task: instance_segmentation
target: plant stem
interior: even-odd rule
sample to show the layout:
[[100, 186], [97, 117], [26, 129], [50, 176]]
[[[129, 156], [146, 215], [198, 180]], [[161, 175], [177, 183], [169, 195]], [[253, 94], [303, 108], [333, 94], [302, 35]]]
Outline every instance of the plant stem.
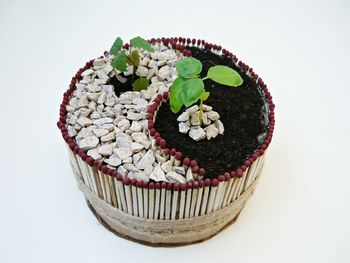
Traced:
[[203, 81], [207, 79], [209, 79], [209, 77], [207, 76], [201, 79], [203, 80]]
[[204, 100], [200, 99], [200, 104], [199, 109], [200, 109], [199, 113], [199, 117], [200, 127], [202, 124], [202, 120], [203, 122], [202, 118], [203, 112], [203, 101]]
[[136, 67], [137, 66], [133, 65], [133, 71], [131, 83], [135, 82], [134, 81], [134, 80], [136, 73]]
[[132, 63], [133, 69], [132, 79], [131, 82], [133, 83], [135, 78], [136, 72], [136, 67], [135, 63], [132, 58], [131, 56], [130, 58], [130, 52], [129, 55], [127, 55], [128, 60]]

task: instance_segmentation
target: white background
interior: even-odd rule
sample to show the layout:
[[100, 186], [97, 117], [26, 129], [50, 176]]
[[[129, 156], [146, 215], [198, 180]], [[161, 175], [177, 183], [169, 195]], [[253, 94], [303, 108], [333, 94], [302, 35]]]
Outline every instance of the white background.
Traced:
[[[350, 262], [350, 174], [348, 169], [350, 122], [349, 114], [350, 8], [349, 1], [181, 1], [85, 1], [8, 1], [0, 0], [0, 163], [0, 262], [232, 262]], [[138, 35], [145, 37], [180, 36], [202, 38], [227, 48], [253, 68], [267, 83], [276, 103], [276, 127], [273, 141], [270, 146], [263, 175], [255, 193], [241, 214], [237, 223], [207, 242], [180, 248], [151, 248], [120, 239], [101, 227], [88, 208], [71, 172], [64, 144], [56, 125], [61, 98], [75, 72], [88, 60], [98, 56], [111, 45], [117, 35], [126, 40]]]

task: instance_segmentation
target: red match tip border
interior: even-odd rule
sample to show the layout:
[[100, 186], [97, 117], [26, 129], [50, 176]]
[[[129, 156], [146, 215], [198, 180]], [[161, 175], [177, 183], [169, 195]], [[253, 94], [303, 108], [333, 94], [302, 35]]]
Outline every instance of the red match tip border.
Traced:
[[[241, 177], [246, 169], [254, 163], [256, 159], [263, 155], [270, 144], [272, 140], [275, 123], [275, 115], [274, 111], [275, 107], [270, 93], [267, 88], [267, 86], [259, 75], [255, 73], [253, 69], [243, 62], [239, 60], [235, 55], [219, 45], [209, 43], [204, 40], [192, 38], [176, 37], [166, 38], [153, 38], [148, 41], [151, 43], [162, 43], [173, 49], [180, 51], [183, 55], [188, 57], [192, 56], [192, 52], [186, 49], [186, 45], [194, 46], [211, 51], [217, 52], [226, 57], [231, 58], [242, 71], [254, 79], [262, 90], [268, 106], [269, 125], [267, 134], [265, 139], [258, 149], [247, 158], [244, 163], [234, 171], [230, 171], [211, 179], [207, 178], [204, 180], [195, 181], [195, 188], [200, 187], [217, 186], [219, 181], [230, 180], [228, 178]], [[59, 111], [59, 118], [57, 125], [61, 132], [62, 136], [69, 147], [73, 152], [81, 157], [84, 162], [102, 172], [111, 176], [126, 185], [132, 185], [136, 187], [156, 189], [165, 188], [169, 185], [169, 189], [185, 191], [187, 188], [191, 189], [194, 187], [192, 182], [175, 186], [176, 183], [144, 183], [135, 179], [123, 178], [120, 174], [98, 161], [94, 160], [78, 147], [73, 138], [70, 137], [66, 128], [66, 107], [79, 79], [84, 71], [92, 67], [94, 60], [89, 60], [83, 68], [82, 66], [72, 78], [68, 89], [63, 95], [63, 99]], [[148, 111], [149, 115], [152, 119], [148, 118], [148, 126], [150, 130], [150, 135], [156, 139], [159, 138], [157, 143], [163, 150], [165, 154], [169, 154], [175, 156], [176, 160], [182, 161], [185, 166], [200, 168], [198, 172], [200, 176], [205, 176], [205, 169], [198, 167], [197, 160], [192, 160], [187, 157], [183, 157], [182, 153], [174, 149], [166, 149], [167, 143], [155, 129], [153, 119], [154, 115], [158, 109], [160, 104], [168, 99], [168, 91], [161, 95], [159, 94], [154, 102], [150, 107]], [[129, 49], [129, 45], [125, 44], [122, 48]], [[108, 56], [109, 52], [105, 51], [103, 55]]]

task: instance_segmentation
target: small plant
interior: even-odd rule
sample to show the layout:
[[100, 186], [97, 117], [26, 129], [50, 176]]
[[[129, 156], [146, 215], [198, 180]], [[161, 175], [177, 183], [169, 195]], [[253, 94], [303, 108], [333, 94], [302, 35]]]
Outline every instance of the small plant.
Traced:
[[199, 117], [200, 125], [202, 122], [203, 102], [208, 99], [210, 93], [204, 90], [204, 80], [211, 79], [220, 84], [233, 87], [237, 87], [243, 84], [243, 80], [241, 77], [236, 71], [229, 67], [220, 65], [210, 67], [207, 73], [207, 76], [203, 78], [198, 78], [202, 70], [202, 65], [200, 61], [192, 57], [181, 60], [176, 63], [176, 69], [179, 75], [175, 80], [170, 91], [170, 105], [172, 112], [176, 113], [179, 112], [182, 106], [188, 107], [200, 100], [200, 108]]
[[141, 77], [134, 81], [137, 69], [140, 64], [140, 56], [138, 52], [137, 48], [143, 49], [150, 52], [154, 51], [149, 42], [144, 39], [140, 37], [136, 37], [130, 40], [130, 51], [122, 50], [123, 40], [119, 37], [117, 37], [110, 50], [110, 53], [116, 56], [112, 62], [112, 66], [118, 70], [123, 72], [127, 71], [127, 66], [133, 66], [132, 82], [133, 90], [138, 91], [145, 89], [149, 86], [149, 82], [147, 78]]

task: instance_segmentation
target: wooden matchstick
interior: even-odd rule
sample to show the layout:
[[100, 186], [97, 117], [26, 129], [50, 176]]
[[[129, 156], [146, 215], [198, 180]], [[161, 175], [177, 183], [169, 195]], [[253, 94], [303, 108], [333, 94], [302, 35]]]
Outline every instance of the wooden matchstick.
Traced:
[[[99, 197], [102, 198], [103, 198], [102, 188], [101, 186], [101, 182], [98, 173], [95, 174], [92, 170], [91, 167], [87, 166], [88, 168], [89, 177], [90, 177], [93, 184], [96, 192]], [[102, 166], [102, 170], [101, 170], [105, 177], [106, 176], [108, 175], [106, 174], [108, 169], [106, 166]]]
[[220, 204], [219, 208], [223, 208], [225, 205], [225, 201], [226, 203], [225, 197], [226, 199], [229, 191], [228, 187], [230, 179], [230, 174], [227, 172], [225, 172], [223, 176], [224, 176], [225, 180], [223, 183], [223, 188], [221, 197]]
[[256, 171], [257, 173], [257, 164], [253, 163], [251, 167], [250, 176], [250, 177], [247, 188], [254, 182]]
[[205, 214], [206, 213], [208, 201], [209, 197], [211, 181], [208, 177], [207, 179], [204, 180], [204, 187], [202, 201], [200, 212], [200, 214], [201, 216]]
[[127, 208], [125, 195], [124, 191], [123, 182], [123, 177], [119, 174], [117, 174], [117, 187], [118, 185], [117, 189], [119, 193], [120, 197], [121, 204], [122, 210], [122, 211], [127, 212]]
[[82, 168], [86, 171], [85, 172], [87, 175], [92, 186], [93, 190], [95, 194], [101, 197], [99, 191], [98, 192], [97, 182], [96, 182], [94, 174], [90, 171], [89, 166], [90, 165], [87, 165], [82, 159], [81, 162], [84, 168]]
[[160, 205], [160, 214], [159, 218], [162, 219], [164, 219], [165, 206], [166, 192], [166, 186], [167, 186], [166, 182], [162, 182], [161, 186], [161, 190]]
[[[109, 179], [112, 175], [113, 177], [113, 170], [109, 169], [107, 170], [107, 174], [103, 174], [105, 173], [101, 172], [101, 176], [102, 174], [101, 178], [104, 180], [100, 180], [101, 184], [101, 189], [104, 188], [106, 192], [106, 199], [105, 199], [108, 203], [112, 204], [112, 193], [111, 188], [112, 188], [109, 182], [110, 181]], [[98, 176], [100, 179], [100, 177], [98, 172]], [[103, 187], [102, 185], [103, 183], [104, 185]]]
[[162, 155], [165, 159], [165, 161], [168, 161], [170, 156], [170, 150], [167, 148], [166, 148], [162, 150]]
[[225, 179], [226, 178], [222, 175], [219, 175], [218, 178], [219, 183], [217, 188], [217, 192], [215, 197], [213, 207], [213, 211], [217, 210], [221, 205], [220, 200], [221, 202], [223, 194], [223, 190]]
[[113, 171], [112, 169], [108, 169], [108, 173], [103, 176], [100, 176], [100, 171], [97, 169], [95, 169], [95, 179], [98, 183], [98, 191], [101, 192], [101, 198], [102, 198], [108, 202], [109, 204], [113, 204], [112, 197], [111, 187], [109, 182], [110, 182], [109, 178], [111, 177]]
[[[103, 197], [102, 182], [101, 181], [98, 173], [95, 167], [93, 167], [89, 165], [87, 165], [90, 176], [93, 178], [94, 183], [95, 183], [98, 195], [100, 198], [104, 198]], [[106, 201], [108, 201], [107, 199]]]
[[256, 169], [254, 173], [254, 180], [256, 177], [259, 173], [260, 167], [262, 163], [263, 157], [264, 156], [260, 156], [256, 159], [255, 164], [256, 162]]
[[259, 169], [259, 174], [260, 174], [263, 168], [265, 161], [265, 155], [262, 156], [262, 161], [261, 165]]
[[108, 176], [107, 179], [109, 187], [109, 189], [108, 187], [111, 196], [112, 204], [114, 207], [118, 207], [118, 204], [115, 190], [114, 179], [114, 172], [116, 175], [116, 171], [113, 171], [111, 176]]
[[196, 205], [194, 216], [196, 216], [194, 217], [198, 216], [200, 211], [202, 199], [203, 192], [204, 182], [205, 181], [202, 180], [198, 181], [199, 188], [198, 191]]
[[68, 155], [70, 162], [71, 165], [74, 170], [74, 171], [79, 172], [79, 168], [77, 167], [76, 162], [73, 151], [70, 148], [68, 144], [66, 144], [66, 145], [68, 151]]
[[223, 181], [221, 183], [222, 187], [218, 204], [218, 208], [216, 209], [220, 209], [223, 205], [223, 201], [225, 194], [227, 186], [227, 180], [229, 177], [229, 175], [227, 179], [225, 176], [225, 174], [221, 176], [223, 176]]
[[137, 217], [139, 214], [138, 209], [138, 205], [137, 190], [136, 185], [137, 181], [134, 177], [132, 180], [131, 178], [131, 189], [132, 195], [133, 211], [133, 215]]
[[81, 164], [81, 159], [79, 155], [76, 155], [77, 164], [80, 171], [80, 174], [83, 179], [84, 183], [92, 190], [91, 186], [91, 182], [90, 184], [88, 177], [87, 179], [87, 174], [86, 174], [84, 169]]
[[198, 180], [203, 180], [204, 177], [206, 172], [204, 168], [200, 168], [198, 174]]
[[138, 207], [139, 217], [144, 217], [143, 198], [143, 192], [142, 185], [143, 185], [141, 181], [137, 181], [136, 184], [137, 191]]
[[191, 184], [193, 185], [191, 201], [191, 204], [189, 216], [190, 218], [193, 217], [194, 217], [195, 210], [197, 201], [198, 191], [199, 185], [198, 181], [195, 181]]
[[185, 207], [186, 199], [187, 185], [186, 183], [182, 183], [181, 186], [180, 202], [179, 211], [179, 219], [183, 219], [184, 217]]
[[260, 174], [262, 170], [264, 165], [265, 159], [264, 155], [262, 156], [261, 157], [261, 158], [258, 169], [255, 175], [255, 178]]
[[148, 214], [150, 219], [154, 219], [154, 214], [155, 198], [155, 185], [152, 181], [150, 184], [149, 182], [149, 210]]
[[240, 177], [236, 178], [237, 180], [237, 184], [235, 186], [234, 192], [233, 194], [232, 201], [236, 200], [238, 196], [238, 191], [239, 193], [240, 186], [242, 182], [242, 178]]
[[170, 150], [170, 160], [172, 165], [174, 165], [176, 151], [177, 150], [173, 148], [173, 149]]
[[95, 191], [93, 187], [92, 182], [91, 182], [87, 172], [85, 168], [82, 163], [83, 162], [81, 158], [79, 157], [81, 156], [77, 157], [78, 164], [80, 168], [82, 177], [83, 177], [84, 182], [94, 193]]
[[[163, 98], [162, 102], [166, 102], [168, 98], [169, 94], [169, 92], [163, 92], [162, 96], [163, 94], [162, 98], [163, 96]], [[162, 42], [161, 45], [162, 46], [164, 46]]]
[[[90, 182], [93, 188], [95, 193], [101, 197], [101, 196], [98, 190], [97, 183], [95, 179], [95, 176], [93, 171], [91, 168], [94, 164], [94, 162], [92, 158], [90, 157], [86, 157], [85, 161], [84, 159], [81, 159], [81, 164], [82, 164], [84, 168], [83, 168], [85, 172], [87, 175], [88, 179]], [[83, 158], [83, 155], [81, 155], [82, 157]]]
[[150, 141], [155, 138], [154, 137], [154, 136], [156, 132], [155, 128], [151, 128], [150, 130], [149, 128], [148, 137]]
[[212, 179], [211, 182], [211, 186], [209, 195], [207, 208], [206, 212], [207, 214], [212, 212], [214, 207], [214, 203], [216, 195], [219, 182], [217, 179]]
[[233, 201], [234, 201], [235, 194], [237, 190], [240, 180], [240, 178], [239, 177], [235, 175], [234, 179], [230, 179], [233, 180], [234, 180], [232, 186], [232, 190], [231, 188], [230, 194], [228, 199], [228, 203], [232, 202]]
[[180, 166], [182, 158], [182, 153], [180, 152], [176, 152], [175, 155], [174, 166]]
[[174, 185], [173, 183], [173, 197], [172, 201], [171, 218], [172, 220], [176, 219], [177, 210], [178, 202], [178, 197], [180, 188], [180, 184], [179, 183], [175, 183]]
[[119, 189], [118, 188], [118, 181], [117, 177], [118, 178], [120, 179], [119, 174], [115, 173], [114, 174], [114, 183], [116, 195], [117, 199], [118, 207], [119, 210], [123, 211], [121, 198]]
[[165, 211], [165, 219], [168, 220], [170, 219], [171, 215], [171, 202], [172, 188], [172, 184], [170, 183], [168, 183], [166, 189], [166, 194]]
[[257, 161], [253, 162], [249, 168], [249, 171], [247, 176], [248, 180], [247, 184], [246, 185], [244, 190], [245, 190], [250, 186], [254, 179], [253, 180], [254, 176], [255, 172], [256, 172], [257, 162], [255, 162]]
[[186, 172], [187, 170], [190, 166], [190, 159], [187, 157], [186, 156], [183, 160], [183, 167], [184, 165]]
[[108, 201], [108, 184], [104, 181], [106, 181], [108, 176], [106, 173], [111, 169], [109, 169], [105, 166], [101, 164], [103, 163], [98, 162], [96, 167], [98, 168], [94, 177], [97, 184], [97, 190], [99, 194], [100, 198], [103, 198], [107, 203]]
[[256, 178], [259, 173], [259, 168], [261, 164], [261, 162], [262, 156], [258, 157], [254, 162], [253, 165], [255, 165], [255, 168], [253, 172], [251, 180], [251, 185], [255, 180]]
[[191, 202], [192, 193], [192, 189], [193, 187], [192, 182], [188, 182], [187, 185], [186, 202], [185, 207], [185, 211], [184, 218], [189, 218]]
[[239, 195], [239, 191], [243, 182], [243, 171], [241, 169], [237, 169], [236, 171], [237, 183], [235, 187], [235, 191], [234, 192], [232, 201], [236, 200]]
[[158, 219], [159, 218], [160, 204], [160, 193], [161, 195], [160, 190], [161, 192], [160, 188], [161, 186], [159, 182], [158, 181], [155, 185], [156, 191], [155, 190], [156, 195], [155, 200], [155, 204], [154, 219]]
[[234, 181], [234, 175], [233, 173], [231, 177], [231, 174], [229, 174], [229, 179], [228, 177], [227, 185], [223, 201], [223, 206], [227, 206], [229, 202], [229, 198], [231, 190], [232, 190], [232, 186]]
[[239, 188], [238, 195], [235, 197], [237, 198], [241, 195], [243, 191], [244, 185], [246, 178], [246, 177], [248, 170], [245, 170], [243, 173], [243, 175], [241, 179], [240, 187]]
[[251, 167], [246, 167], [245, 173], [245, 177], [244, 182], [242, 186], [241, 192], [242, 194], [245, 190], [249, 185], [248, 185], [250, 177], [249, 179], [249, 176]]
[[148, 206], [149, 202], [148, 197], [148, 182], [143, 182], [143, 198], [144, 206], [143, 204], [144, 212], [144, 217], [147, 218], [148, 218]]
[[234, 193], [232, 199], [232, 201], [236, 200], [236, 199], [238, 196], [239, 190], [243, 181], [243, 173], [242, 169], [238, 168], [235, 172], [236, 179], [238, 179], [236, 184], [235, 186]]
[[129, 177], [125, 177], [124, 182], [124, 187], [126, 199], [127, 211], [127, 213], [131, 215], [133, 214], [132, 197], [131, 188], [130, 179]]
[[162, 156], [164, 155], [164, 151], [166, 148], [166, 146], [167, 144], [165, 139], [161, 138], [159, 141], [159, 146], [161, 147], [157, 148], [160, 150]]
[[107, 192], [107, 183], [105, 182], [106, 178], [102, 172], [98, 170], [97, 169], [98, 176], [101, 183], [102, 195], [103, 197], [102, 198], [106, 201], [108, 200], [106, 190]]
[[192, 170], [192, 174], [194, 179], [196, 180], [200, 179], [198, 177], [199, 170], [200, 170], [198, 166], [197, 165], [191, 168]]

